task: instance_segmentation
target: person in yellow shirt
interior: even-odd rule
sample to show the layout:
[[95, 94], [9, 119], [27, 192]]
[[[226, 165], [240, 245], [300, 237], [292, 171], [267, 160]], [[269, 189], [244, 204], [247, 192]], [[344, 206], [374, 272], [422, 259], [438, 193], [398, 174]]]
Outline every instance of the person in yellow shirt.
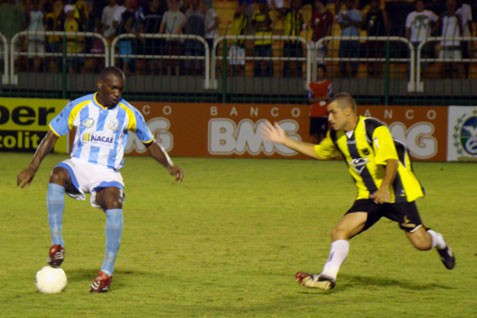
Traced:
[[75, 11], [74, 17], [81, 25], [83, 30], [87, 30], [87, 23], [90, 15], [91, 9], [88, 3], [88, 1], [84, 0], [79, 0], [74, 3]]
[[[245, 76], [245, 40], [241, 39], [231, 40], [231, 44], [228, 53], [228, 59], [230, 66], [230, 70], [231, 74], [237, 76]], [[243, 0], [239, 4], [235, 11], [233, 19], [230, 24], [230, 29], [228, 32], [229, 35], [239, 36], [246, 35], [247, 31], [249, 27], [249, 22], [247, 14], [248, 7], [247, 2]], [[219, 53], [220, 56], [224, 53]]]
[[[263, 58], [269, 58], [273, 57], [272, 44], [272, 21], [269, 14], [270, 9], [267, 2], [263, 0], [258, 1], [258, 10], [254, 14], [251, 23], [254, 30], [254, 34], [257, 38], [254, 42], [254, 57]], [[266, 60], [258, 60], [254, 61], [254, 76], [259, 77], [264, 76], [273, 77], [273, 63], [271, 59]], [[262, 72], [262, 63], [265, 63], [266, 67], [266, 72]]]
[[335, 286], [337, 275], [341, 265], [347, 257], [349, 249], [349, 240], [373, 226], [382, 216], [398, 223], [411, 243], [416, 249], [424, 251], [436, 248], [446, 269], [453, 269], [455, 265], [455, 256], [441, 234], [429, 229], [422, 222], [414, 200], [424, 196], [424, 191], [413, 172], [410, 159], [404, 145], [393, 139], [387, 126], [377, 119], [358, 115], [356, 103], [350, 94], [339, 92], [327, 106], [331, 128], [325, 138], [317, 145], [306, 143], [289, 138], [278, 124], [266, 123], [261, 132], [264, 139], [283, 145], [314, 158], [323, 160], [335, 158], [341, 155], [348, 166], [348, 170], [355, 182], [358, 192], [355, 202], [332, 231], [332, 242], [329, 257], [320, 274], [312, 274], [301, 272], [295, 273], [295, 279], [304, 287], [330, 290]]
[[[303, 75], [303, 70], [302, 68], [303, 62], [297, 59], [304, 57], [304, 51], [302, 42], [295, 40], [288, 40], [284, 42], [283, 49], [283, 53], [284, 57], [289, 58], [284, 62], [283, 69], [283, 77], [290, 77], [294, 68], [296, 72], [296, 76], [301, 78]], [[281, 12], [281, 17], [283, 20], [283, 36], [300, 36], [304, 25], [304, 19], [302, 14], [300, 11], [302, 5], [301, 0], [292, 0], [290, 9], [283, 9]], [[295, 67], [291, 67], [292, 62], [293, 63]]]
[[[60, 31], [63, 29], [63, 25], [59, 16], [60, 16], [62, 7], [59, 13], [55, 12], [52, 5], [46, 12], [44, 19], [45, 31]], [[62, 53], [62, 47], [61, 36], [57, 35], [47, 35], [46, 38], [46, 51], [49, 53]], [[61, 67], [61, 57], [55, 56], [49, 57], [47, 63], [48, 65], [47, 69], [51, 71], [58, 71]]]
[[67, 5], [63, 8], [66, 15], [64, 24], [64, 28], [65, 32], [69, 32], [76, 33], [76, 35], [67, 36], [66, 46], [68, 73], [73, 74], [77, 70], [82, 69], [82, 65], [84, 64], [84, 56], [78, 56], [77, 53], [84, 53], [84, 38], [79, 34], [82, 32], [81, 25], [78, 20], [74, 16], [75, 8], [71, 5]]

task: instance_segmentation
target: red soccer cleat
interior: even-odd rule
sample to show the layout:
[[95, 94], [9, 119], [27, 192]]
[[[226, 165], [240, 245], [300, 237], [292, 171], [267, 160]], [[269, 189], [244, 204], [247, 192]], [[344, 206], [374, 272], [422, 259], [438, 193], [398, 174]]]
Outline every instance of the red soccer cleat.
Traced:
[[302, 272], [296, 272], [295, 275], [295, 280], [301, 285], [304, 279], [309, 277], [313, 275], [308, 273]]
[[90, 288], [90, 292], [95, 293], [103, 293], [108, 291], [111, 283], [112, 277], [113, 276], [109, 276], [102, 271], [99, 271], [97, 276], [92, 282]]
[[65, 255], [65, 250], [62, 246], [58, 244], [55, 244], [50, 247], [49, 252], [49, 256], [47, 261], [50, 266], [55, 267], [60, 267], [64, 259]]

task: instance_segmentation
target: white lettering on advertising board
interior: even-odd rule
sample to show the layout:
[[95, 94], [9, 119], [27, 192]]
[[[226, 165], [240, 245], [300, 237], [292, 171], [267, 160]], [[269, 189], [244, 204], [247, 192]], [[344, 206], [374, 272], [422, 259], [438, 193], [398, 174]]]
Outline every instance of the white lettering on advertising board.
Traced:
[[[170, 122], [168, 119], [160, 117], [155, 117], [148, 121], [147, 124], [152, 133], [156, 140], [158, 142], [164, 147], [166, 151], [172, 150], [173, 146], [173, 136], [169, 131], [170, 126]], [[143, 153], [147, 150], [143, 143], [139, 140], [135, 134], [130, 134], [128, 140], [125, 150], [125, 153], [129, 153], [133, 151], [140, 153]]]
[[407, 128], [405, 124], [401, 122], [393, 122], [389, 127], [393, 137], [405, 143], [410, 153], [415, 157], [421, 159], [426, 159], [434, 157], [437, 153], [438, 149], [438, 144], [437, 139], [433, 136], [435, 129], [434, 124], [427, 122], [418, 122]]
[[[265, 124], [265, 120], [253, 121], [249, 119], [245, 119], [236, 124], [233, 120], [226, 118], [215, 118], [209, 120], [209, 144], [208, 142], [209, 153], [215, 155], [242, 154], [247, 153], [253, 155], [257, 155], [262, 152], [265, 154], [270, 155], [276, 152], [285, 156], [291, 156], [296, 155], [296, 152], [284, 146], [271, 143], [262, 139], [259, 132], [261, 126]], [[284, 129], [288, 136], [296, 140], [302, 140], [297, 133], [299, 126], [295, 120], [287, 119], [279, 122], [279, 125]]]

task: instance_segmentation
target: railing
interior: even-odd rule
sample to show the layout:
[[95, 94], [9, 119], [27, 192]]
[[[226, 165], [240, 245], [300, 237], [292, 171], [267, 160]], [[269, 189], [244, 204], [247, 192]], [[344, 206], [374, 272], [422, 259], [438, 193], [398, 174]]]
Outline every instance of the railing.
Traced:
[[[476, 62], [477, 58], [476, 56], [467, 58], [462, 57], [458, 58], [441, 57], [433, 58], [422, 58], [422, 53], [424, 46], [431, 43], [435, 43], [443, 41], [459, 41], [457, 50], [461, 51], [461, 41], [467, 41], [469, 44], [469, 49], [472, 42], [477, 43], [477, 37], [430, 37], [418, 44], [416, 55], [417, 53], [416, 66], [416, 91], [420, 92], [424, 92], [424, 84], [422, 80], [422, 67], [423, 63], [450, 63], [455, 64], [460, 63], [460, 64]], [[439, 54], [442, 49], [442, 44], [438, 51]]]
[[295, 36], [279, 36], [275, 35], [266, 37], [262, 36], [244, 35], [238, 36], [228, 35], [226, 36], [221, 36], [215, 39], [212, 50], [211, 75], [211, 83], [210, 87], [214, 89], [218, 88], [216, 76], [216, 69], [217, 59], [222, 58], [229, 59], [228, 55], [225, 56], [221, 55], [217, 56], [216, 52], [218, 47], [220, 44], [225, 45], [226, 41], [249, 40], [247, 41], [264, 40], [270, 40], [274, 42], [296, 41], [301, 43], [306, 49], [306, 53], [305, 57], [295, 57], [275, 56], [267, 57], [245, 56], [244, 61], [295, 61], [306, 62], [306, 74], [304, 88], [306, 89], [311, 80], [311, 76], [312, 68], [311, 64], [312, 58], [312, 43], [301, 37]]
[[[136, 34], [124, 34], [120, 35], [114, 39], [111, 45], [111, 65], [116, 65], [116, 58], [132, 58], [155, 59], [178, 60], [193, 61], [199, 60], [204, 61], [204, 88], [208, 90], [210, 82], [210, 50], [208, 45], [204, 38], [196, 35], [183, 34], [179, 35], [171, 34], [145, 34], [134, 35]], [[200, 42], [204, 50], [204, 56], [180, 55], [156, 54], [117, 54], [117, 46], [119, 41], [127, 39], [139, 39], [137, 38], [156, 39], [162, 39], [166, 41], [170, 41], [174, 40], [183, 41], [191, 40]]]
[[[133, 73], [128, 92], [140, 99], [152, 96], [168, 99], [193, 101], [200, 100], [239, 102], [283, 102], [302, 103], [307, 101], [305, 91], [320, 62], [317, 58], [318, 48], [329, 42], [328, 54], [321, 60], [326, 62], [335, 91], [348, 91], [355, 95], [362, 95], [360, 101], [389, 104], [423, 104], [431, 100], [440, 103], [454, 101], [475, 105], [475, 92], [477, 87], [476, 68], [477, 56], [473, 50], [472, 57], [451, 61], [445, 58], [425, 58], [422, 53], [426, 46], [441, 41], [441, 37], [430, 38], [416, 47], [404, 37], [351, 37], [331, 36], [320, 39], [317, 43], [308, 42], [304, 38], [292, 36], [222, 36], [216, 39], [211, 48], [202, 37], [191, 35], [142, 34], [138, 36], [131, 34], [125, 34], [115, 38], [111, 44], [98, 33], [36, 32], [45, 36], [60, 36], [63, 41], [63, 48], [53, 52], [41, 52], [41, 57], [54, 58], [64, 67], [58, 71], [34, 71], [18, 62], [20, 57], [29, 56], [27, 52], [20, 51], [20, 40], [32, 33], [22, 31], [14, 36], [10, 42], [0, 34], [0, 42], [4, 48], [0, 55], [3, 60], [2, 84], [12, 84], [4, 87], [2, 93], [6, 96], [15, 96], [20, 92], [29, 96], [38, 96], [42, 94], [49, 96], [74, 97], [94, 88], [96, 72], [103, 66], [120, 65], [119, 59], [130, 58], [140, 65], [142, 60], [165, 60], [197, 61], [202, 63], [199, 76], [191, 76], [186, 72], [176, 77], [157, 77], [157, 72], [145, 77], [141, 72]], [[193, 41], [200, 49], [200, 53], [184, 55], [171, 53], [147, 54], [135, 52], [124, 54], [117, 49], [121, 40], [147, 39]], [[67, 37], [85, 38], [89, 41], [98, 40], [102, 49], [101, 53], [92, 52], [74, 53], [78, 57], [99, 59], [102, 64], [96, 65], [94, 70], [89, 69], [83, 74], [73, 73], [71, 77], [67, 74], [63, 61], [69, 56], [66, 52]], [[243, 59], [246, 63], [242, 77], [229, 72], [230, 57], [228, 50], [232, 42], [237, 40], [245, 42], [245, 50], [250, 53], [254, 40], [272, 40], [273, 56], [257, 56], [247, 53]], [[435, 64], [452, 63], [463, 63], [470, 66], [471, 74], [459, 82], [440, 76], [422, 77], [423, 63]], [[304, 65], [304, 73], [288, 77], [283, 69], [283, 75], [258, 78], [250, 74], [251, 62], [265, 61], [273, 65], [275, 71], [289, 62], [296, 62], [297, 67]], [[336, 51], [339, 41], [359, 41], [361, 51], [368, 48], [364, 43], [381, 42], [379, 54], [358, 57], [340, 56]], [[337, 62], [354, 62], [359, 65], [358, 76], [340, 76], [336, 70]], [[299, 56], [288, 56], [281, 44], [293, 40], [300, 48]], [[366, 76], [362, 71], [374, 64], [385, 70], [376, 76]], [[477, 37], [461, 37], [454, 39], [472, 44], [477, 43]], [[221, 73], [216, 73], [222, 66]]]
[[[85, 57], [104, 58], [104, 65], [109, 66], [110, 49], [107, 41], [100, 33], [86, 32], [70, 32], [48, 31], [38, 31], [36, 32], [22, 31], [13, 36], [10, 42], [10, 84], [17, 85], [18, 83], [18, 77], [15, 71], [15, 61], [18, 56], [28, 56], [28, 52], [17, 51], [17, 43], [21, 38], [23, 36], [27, 36], [32, 34], [36, 36], [38, 35], [49, 36], [61, 36], [63, 39], [63, 43], [65, 43], [65, 38], [67, 37], [99, 39], [103, 44], [104, 52], [102, 53], [73, 53], [72, 55], [76, 57]], [[47, 57], [66, 57], [66, 50], [64, 47], [62, 52], [57, 53], [55, 52], [42, 52], [41, 55]]]
[[407, 87], [409, 92], [414, 92], [416, 87], [415, 82], [415, 50], [412, 44], [407, 38], [395, 36], [340, 36], [325, 36], [318, 41], [314, 47], [315, 58], [313, 58], [313, 69], [316, 69], [316, 65], [318, 62], [316, 57], [317, 51], [320, 47], [325, 47], [329, 41], [346, 41], [369, 42], [402, 43], [406, 45], [409, 50], [409, 58], [395, 58], [389, 56], [389, 48], [382, 52], [383, 57], [375, 57], [371, 58], [367, 57], [359, 57], [355, 58], [351, 57], [329, 57], [327, 56], [323, 57], [323, 61], [334, 62], [375, 62], [398, 63], [408, 63], [409, 67], [409, 79]]
[[3, 62], [3, 67], [2, 84], [9, 84], [9, 71], [8, 54], [9, 50], [8, 41], [6, 37], [2, 34], [0, 32], [0, 38], [2, 50]]

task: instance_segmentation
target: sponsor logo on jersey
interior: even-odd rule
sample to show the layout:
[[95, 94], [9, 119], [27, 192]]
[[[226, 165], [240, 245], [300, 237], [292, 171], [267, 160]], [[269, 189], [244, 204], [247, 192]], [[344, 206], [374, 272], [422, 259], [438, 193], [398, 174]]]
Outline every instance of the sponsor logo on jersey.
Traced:
[[110, 130], [115, 131], [119, 130], [119, 121], [116, 119], [112, 119], [108, 121], [107, 126]]
[[84, 120], [82, 124], [83, 126], [83, 127], [87, 128], [91, 128], [94, 124], [94, 122], [95, 122], [93, 118], [87, 118], [89, 119]]
[[110, 144], [114, 142], [114, 137], [110, 136], [106, 136], [95, 134], [94, 134], [87, 133], [83, 134], [83, 141], [86, 142], [94, 142], [105, 143]]
[[362, 172], [365, 168], [367, 163], [369, 162], [368, 158], [359, 158], [351, 160], [350, 164], [360, 175]]
[[361, 149], [361, 151], [363, 154], [363, 155], [367, 156], [371, 153], [370, 152], [368, 148], [363, 148], [365, 149]]
[[405, 228], [409, 228], [411, 229], [416, 227], [417, 225], [415, 223], [411, 223], [408, 217], [409, 216], [405, 216], [404, 218], [404, 222], [400, 224], [402, 225], [401, 226]]

